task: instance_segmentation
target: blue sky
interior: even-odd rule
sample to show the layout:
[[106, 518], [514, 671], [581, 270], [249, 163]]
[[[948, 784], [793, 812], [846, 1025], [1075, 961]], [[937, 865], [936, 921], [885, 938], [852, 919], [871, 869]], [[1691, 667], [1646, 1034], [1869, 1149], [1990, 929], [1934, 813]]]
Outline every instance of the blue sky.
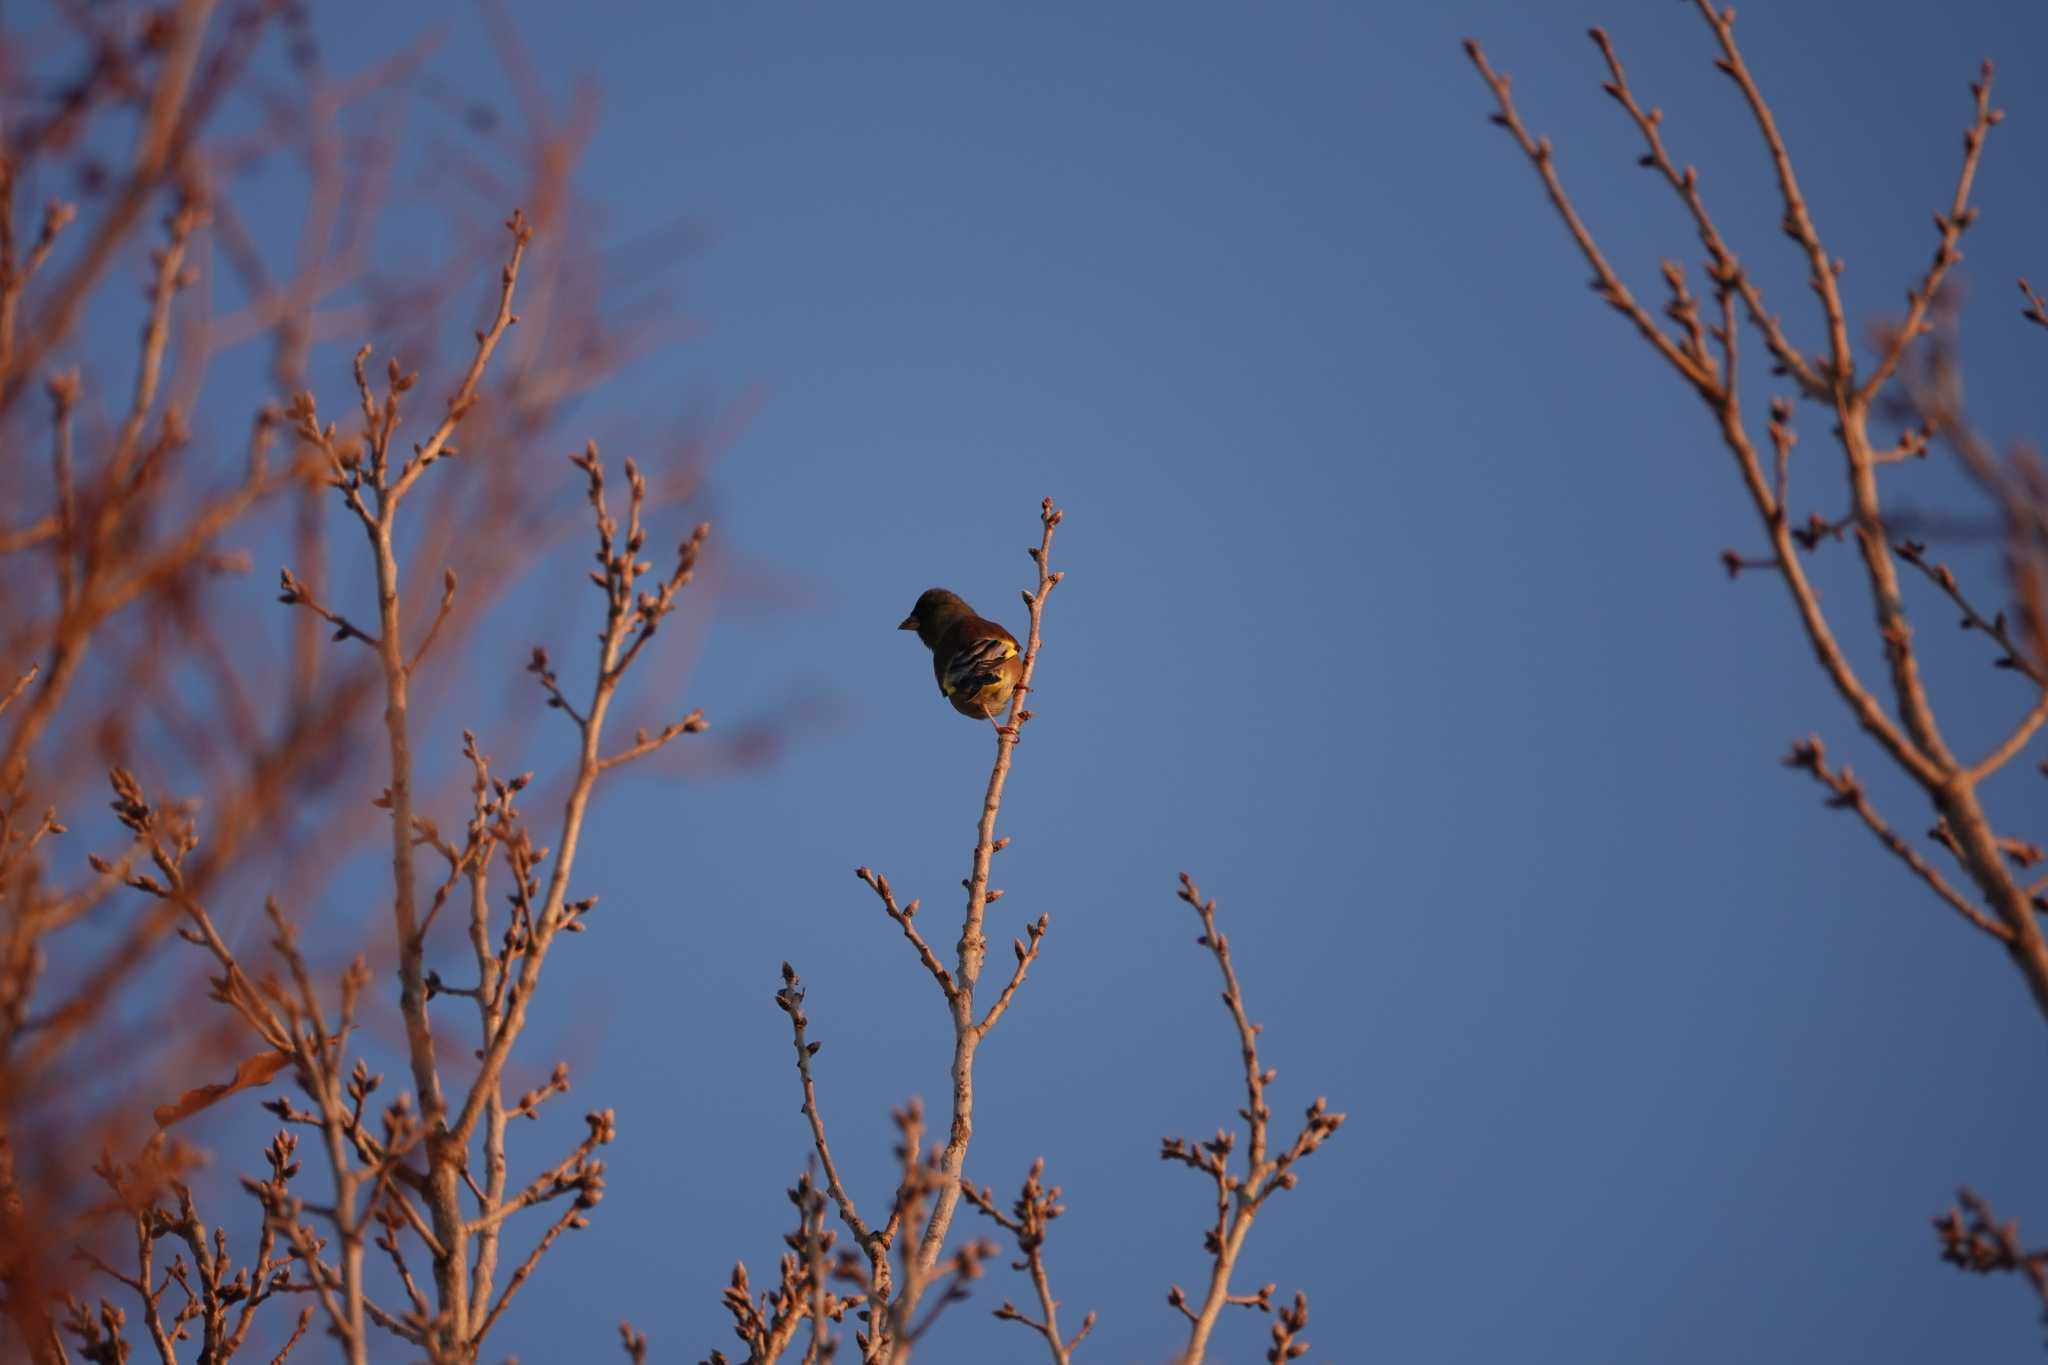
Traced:
[[[1212, 1132], [1239, 1104], [1233, 1039], [1173, 880], [1184, 867], [1221, 901], [1285, 1118], [1322, 1093], [1351, 1121], [1259, 1223], [1240, 1279], [1310, 1294], [1315, 1360], [1652, 1361], [2021, 1357], [2040, 1345], [2029, 1296], [1937, 1265], [1928, 1221], [1966, 1179], [2027, 1225], [2048, 1229], [2037, 1147], [2048, 1039], [2015, 974], [1776, 760], [1811, 730], [1857, 767], [1902, 830], [1929, 816], [1855, 735], [1767, 579], [1725, 580], [1716, 556], [1760, 541], [1705, 415], [1603, 306], [1457, 45], [1481, 37], [1620, 268], [1649, 294], [1658, 257], [1699, 255], [1676, 204], [1645, 173], [1583, 28], [1601, 21], [1796, 336], [1819, 333], [1757, 140], [1689, 8], [1567, 4], [775, 7], [728, 4], [510, 8], [549, 89], [594, 79], [603, 109], [578, 182], [620, 242], [689, 218], [703, 244], [670, 272], [697, 336], [633, 368], [588, 404], [593, 425], [698, 399], [757, 403], [715, 466], [708, 499], [730, 561], [773, 567], [782, 607], [721, 606], [697, 664], [640, 683], [723, 724], [786, 706], [800, 718], [771, 762], [714, 778], [651, 765], [610, 789], [580, 864], [603, 920], [552, 958], [527, 1062], [573, 1061], [576, 1108], [614, 1106], [621, 1130], [599, 1216], [554, 1255], [497, 1344], [529, 1361], [593, 1358], [628, 1316], [673, 1360], [730, 1343], [717, 1295], [736, 1257], [768, 1277], [808, 1145], [774, 986], [784, 957], [805, 976], [834, 1144], [865, 1204], [888, 1198], [888, 1107], [914, 1094], [943, 1108], [947, 1038], [941, 1002], [851, 869], [869, 863], [940, 918], [967, 868], [991, 739], [942, 706], [916, 640], [892, 629], [921, 589], [943, 583], [1020, 630], [1040, 497], [1065, 506], [1038, 693], [1006, 804], [995, 940], [1050, 912], [1046, 953], [982, 1059], [971, 1177], [1009, 1192], [1039, 1154], [1069, 1198], [1049, 1254], [1067, 1316], [1101, 1315], [1085, 1360], [1164, 1361], [1181, 1336], [1165, 1288], [1202, 1281], [1206, 1187], [1156, 1156], [1161, 1134]], [[2028, 433], [2047, 341], [2016, 316], [2010, 277], [2046, 273], [2041, 15], [1980, 0], [1952, 5], [1796, 3], [1746, 11], [1740, 34], [1779, 113], [1860, 320], [1894, 307], [1933, 246], [1928, 214], [1948, 197], [1978, 60], [2002, 61], [2001, 106], [1968, 255], [1970, 392], [1990, 433]], [[2026, 702], [1922, 597], [1940, 699], [1967, 748]], [[1036, 1343], [985, 1311], [1027, 1287], [1000, 1269], [927, 1352], [933, 1360], [1028, 1360]], [[330, 61], [346, 70], [417, 28], [420, 7], [377, 2], [316, 15]], [[505, 94], [474, 13], [458, 15], [424, 74], [463, 97]], [[1832, 515], [1841, 493], [1822, 424], [1806, 418], [1794, 502]], [[1838, 549], [1816, 574], [1862, 660], [1875, 659], [1852, 567]], [[1954, 474], [1934, 462], [1889, 476], [1907, 504], [1956, 506]], [[515, 1155], [515, 1178], [580, 1124], [568, 1109]], [[1227, 1321], [1220, 1359], [1263, 1352], [1263, 1321]], [[2016, 832], [2035, 793], [2024, 768], [1999, 796]], [[323, 914], [378, 900], [369, 879], [335, 887]]]

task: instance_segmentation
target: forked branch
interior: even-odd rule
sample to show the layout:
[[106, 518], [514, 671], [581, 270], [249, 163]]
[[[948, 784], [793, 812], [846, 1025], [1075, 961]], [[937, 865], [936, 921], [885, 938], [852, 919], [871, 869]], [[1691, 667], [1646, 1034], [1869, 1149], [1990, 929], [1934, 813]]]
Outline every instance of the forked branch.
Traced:
[[[1202, 897], [1199, 887], [1183, 872], [1177, 896], [1197, 913], [1203, 931], [1197, 940], [1216, 960], [1224, 983], [1223, 999], [1237, 1034], [1243, 1066], [1247, 1103], [1239, 1111], [1248, 1141], [1243, 1173], [1231, 1169], [1237, 1135], [1222, 1129], [1209, 1141], [1164, 1138], [1160, 1156], [1208, 1174], [1215, 1188], [1215, 1220], [1204, 1240], [1211, 1259], [1209, 1284], [1198, 1306], [1192, 1306], [1178, 1284], [1171, 1288], [1168, 1301], [1190, 1321], [1189, 1337], [1179, 1365], [1202, 1365], [1218, 1318], [1226, 1306], [1240, 1305], [1270, 1312], [1273, 1285], [1266, 1285], [1254, 1296], [1232, 1295], [1229, 1284], [1252, 1225], [1265, 1201], [1276, 1192], [1293, 1188], [1300, 1180], [1295, 1165], [1319, 1148], [1344, 1122], [1345, 1114], [1329, 1112], [1320, 1096], [1308, 1107], [1302, 1127], [1284, 1150], [1269, 1155], [1269, 1110], [1264, 1093], [1278, 1073], [1262, 1064], [1258, 1049], [1259, 1026], [1249, 1019], [1227, 939], [1216, 926], [1217, 902]], [[1295, 1326], [1280, 1346], [1293, 1354]], [[1306, 1301], [1297, 1296], [1303, 1325], [1306, 1320]]]

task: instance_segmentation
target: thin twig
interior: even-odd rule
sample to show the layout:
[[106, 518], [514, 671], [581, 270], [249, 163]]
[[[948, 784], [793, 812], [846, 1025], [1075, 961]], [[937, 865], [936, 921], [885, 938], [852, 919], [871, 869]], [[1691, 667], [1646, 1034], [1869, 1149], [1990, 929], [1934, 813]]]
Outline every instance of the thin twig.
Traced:
[[860, 1217], [840, 1178], [832, 1155], [816, 1093], [810, 1062], [822, 1044], [809, 1041], [807, 1035], [808, 1020], [802, 1008], [805, 994], [799, 976], [784, 962], [782, 970], [783, 985], [775, 1000], [791, 1020], [797, 1062], [804, 1098], [802, 1110], [810, 1124], [815, 1149], [826, 1180], [826, 1191], [837, 1206], [843, 1220], [858, 1243], [866, 1248], [875, 1235]]
[[956, 994], [956, 987], [952, 975], [938, 959], [917, 929], [914, 919], [920, 905], [917, 899], [899, 908], [887, 878], [864, 866], [856, 869], [856, 877], [875, 892], [889, 918], [897, 924], [919, 955], [920, 960], [938, 984], [945, 998], [950, 1002]]
[[1872, 806], [1862, 786], [1848, 769], [1833, 770], [1827, 767], [1824, 746], [1816, 736], [1796, 743], [1785, 761], [1786, 766], [1805, 771], [1833, 794], [1829, 805], [1854, 811], [1881, 843], [1956, 912], [1978, 929], [2002, 943], [2011, 942], [2011, 930], [1973, 905], [1932, 866], [1895, 833]]
[[1759, 286], [1744, 270], [1716, 226], [1701, 195], [1697, 170], [1689, 165], [1681, 172], [1670, 158], [1661, 139], [1662, 110], [1642, 108], [1636, 100], [1617, 53], [1605, 31], [1597, 27], [1588, 31], [1609, 67], [1610, 81], [1604, 88], [1626, 110], [1642, 134], [1648, 149], [1641, 162], [1661, 175], [1687, 207], [1710, 258], [1708, 270], [1720, 288], [1738, 293], [1753, 324], [1758, 328], [1777, 363], [1809, 396], [1825, 398], [1829, 393], [1808, 359], [1792, 344], [1777, 317], [1766, 309]]
[[1979, 79], [1970, 86], [1975, 105], [1973, 119], [1964, 136], [1965, 152], [1949, 208], [1934, 217], [1939, 239], [1932, 261], [1919, 284], [1908, 292], [1908, 313], [1893, 332], [1884, 354], [1857, 395], [1858, 405], [1869, 405], [1893, 375], [1909, 346], [1930, 329], [1926, 318], [1949, 269], [1962, 259], [1958, 244], [1963, 234], [1975, 221], [1979, 212], [1968, 200], [1989, 130], [2003, 119], [2003, 113], [1990, 107], [1993, 63], [1984, 61]]
[[1063, 1339], [1058, 1323], [1057, 1308], [1043, 1254], [1048, 1225], [1065, 1212], [1059, 1187], [1043, 1187], [1044, 1160], [1040, 1158], [1032, 1164], [1019, 1196], [1008, 1214], [998, 1207], [990, 1190], [963, 1183], [962, 1194], [975, 1208], [1012, 1234], [1025, 1258], [1016, 1268], [1028, 1270], [1039, 1301], [1042, 1317], [1035, 1320], [1006, 1300], [993, 1313], [1000, 1320], [1015, 1321], [1040, 1335], [1046, 1343], [1055, 1365], [1069, 1365], [1074, 1351], [1091, 1332], [1096, 1322], [1095, 1312], [1089, 1312], [1072, 1339]]
[[2016, 1220], [1999, 1221], [1987, 1201], [1966, 1186], [1957, 1191], [1957, 1206], [1933, 1223], [1942, 1244], [1941, 1260], [1975, 1274], [2016, 1273], [2030, 1285], [2048, 1320], [2048, 1251], [2027, 1249], [2021, 1241]]
[[978, 1031], [985, 1036], [996, 1024], [1008, 1008], [1018, 988], [1022, 985], [1031, 966], [1035, 961], [1049, 928], [1049, 915], [1042, 914], [1026, 930], [1028, 941], [1021, 939], [1013, 940], [1015, 964], [1011, 978], [977, 1027]]
[[1528, 132], [1511, 100], [1509, 77], [1494, 71], [1476, 40], [1466, 40], [1465, 51], [1494, 92], [1499, 106], [1492, 120], [1507, 130], [1538, 172], [1551, 201], [1595, 275], [1593, 289], [1607, 303], [1630, 320], [1642, 336], [1688, 381], [1704, 392], [1712, 391], [1717, 378], [1704, 358], [1695, 357], [1664, 332], [1613, 270], [1570, 200], [1555, 169], [1554, 154], [1548, 138], [1537, 139]]
[[700, 710], [694, 710], [680, 720], [671, 723], [652, 735], [643, 730], [637, 733], [634, 744], [625, 750], [601, 760], [600, 769], [605, 770], [625, 764], [655, 752], [681, 735], [702, 733], [709, 727]]
[[438, 608], [426, 634], [406, 665], [407, 675], [414, 673], [429, 650], [451, 611], [457, 587], [457, 577], [453, 568], [444, 571], [443, 592]]

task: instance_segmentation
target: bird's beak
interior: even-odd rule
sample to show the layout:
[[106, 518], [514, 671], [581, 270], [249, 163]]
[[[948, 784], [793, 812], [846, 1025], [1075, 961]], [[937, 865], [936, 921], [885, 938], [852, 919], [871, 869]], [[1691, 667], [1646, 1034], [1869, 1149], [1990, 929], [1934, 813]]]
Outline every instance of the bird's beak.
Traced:
[[917, 630], [920, 624], [914, 614], [901, 622], [898, 628], [900, 630]]

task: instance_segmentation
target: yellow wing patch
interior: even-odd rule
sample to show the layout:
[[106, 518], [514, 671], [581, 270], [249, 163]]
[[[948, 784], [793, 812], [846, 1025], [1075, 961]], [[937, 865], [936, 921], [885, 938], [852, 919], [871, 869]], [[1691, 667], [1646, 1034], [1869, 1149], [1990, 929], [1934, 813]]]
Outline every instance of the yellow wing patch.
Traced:
[[[1019, 654], [1018, 646], [1013, 640], [1003, 637], [987, 637], [963, 649], [941, 669], [935, 669], [942, 694], [951, 700], [968, 679], [987, 677], [990, 669], [998, 670]], [[995, 682], [984, 683], [971, 694], [975, 699], [998, 693], [1006, 686], [999, 677]]]

